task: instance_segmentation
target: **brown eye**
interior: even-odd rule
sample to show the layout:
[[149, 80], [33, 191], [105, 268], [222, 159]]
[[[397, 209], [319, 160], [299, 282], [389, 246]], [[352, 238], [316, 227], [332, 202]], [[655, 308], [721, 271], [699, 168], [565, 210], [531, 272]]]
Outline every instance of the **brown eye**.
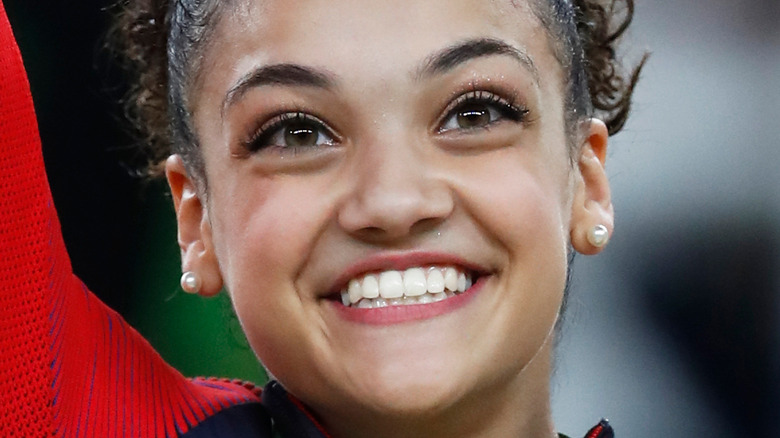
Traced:
[[324, 123], [310, 115], [303, 113], [285, 113], [266, 123], [254, 137], [246, 143], [246, 148], [252, 152], [270, 148], [294, 151], [312, 150], [324, 146], [331, 146], [337, 143], [332, 133]]
[[458, 111], [456, 116], [458, 128], [463, 129], [470, 129], [484, 127], [491, 123], [491, 116], [490, 111], [484, 104], [470, 104]]
[[316, 145], [319, 135], [319, 129], [311, 124], [303, 122], [304, 123], [297, 123], [289, 126], [285, 129], [284, 136], [284, 145], [288, 147], [310, 147]]
[[528, 112], [525, 108], [515, 106], [508, 101], [492, 93], [485, 91], [472, 91], [455, 100], [438, 128], [438, 132], [461, 132], [465, 133], [476, 132], [488, 128], [493, 125], [507, 121], [521, 123]]

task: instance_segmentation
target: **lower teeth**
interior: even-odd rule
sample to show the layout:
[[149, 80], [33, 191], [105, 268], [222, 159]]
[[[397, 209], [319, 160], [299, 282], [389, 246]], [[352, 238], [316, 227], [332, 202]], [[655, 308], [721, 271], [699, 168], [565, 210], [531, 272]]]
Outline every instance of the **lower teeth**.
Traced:
[[448, 292], [437, 293], [433, 294], [427, 293], [417, 297], [408, 297], [396, 298], [388, 300], [383, 298], [367, 299], [362, 299], [357, 303], [350, 306], [362, 309], [383, 308], [381, 307], [423, 304], [435, 303], [454, 296], [459, 293]]

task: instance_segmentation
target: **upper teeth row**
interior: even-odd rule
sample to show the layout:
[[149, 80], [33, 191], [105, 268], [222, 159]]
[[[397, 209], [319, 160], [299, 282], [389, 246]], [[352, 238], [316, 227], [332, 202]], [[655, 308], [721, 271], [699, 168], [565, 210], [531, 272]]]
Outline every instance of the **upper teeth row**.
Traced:
[[378, 298], [391, 299], [405, 297], [418, 297], [427, 293], [436, 294], [441, 293], [447, 290], [453, 292], [462, 292], [471, 287], [471, 276], [452, 267], [437, 267], [421, 268], [417, 267], [401, 271], [392, 270], [374, 274], [368, 274], [362, 277], [351, 280], [346, 288], [341, 291], [342, 301], [346, 304], [354, 304], [363, 299], [373, 299]]

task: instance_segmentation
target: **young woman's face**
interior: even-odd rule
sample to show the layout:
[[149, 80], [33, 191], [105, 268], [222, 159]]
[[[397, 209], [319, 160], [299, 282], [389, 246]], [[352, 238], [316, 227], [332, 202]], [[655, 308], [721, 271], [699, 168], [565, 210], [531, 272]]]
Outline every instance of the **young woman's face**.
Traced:
[[191, 99], [195, 129], [202, 145], [208, 189], [202, 196], [202, 216], [180, 219], [180, 238], [187, 239], [191, 228], [199, 243], [194, 266], [206, 275], [218, 269], [251, 345], [268, 370], [290, 390], [327, 418], [350, 416], [349, 410], [402, 415], [441, 411], [470, 399], [526, 388], [545, 388], [551, 336], [564, 290], [572, 212], [580, 179], [577, 166], [571, 166], [564, 129], [562, 73], [544, 30], [524, 2], [470, 0], [402, 1], [330, 0], [249, 2], [223, 15], [207, 49]]

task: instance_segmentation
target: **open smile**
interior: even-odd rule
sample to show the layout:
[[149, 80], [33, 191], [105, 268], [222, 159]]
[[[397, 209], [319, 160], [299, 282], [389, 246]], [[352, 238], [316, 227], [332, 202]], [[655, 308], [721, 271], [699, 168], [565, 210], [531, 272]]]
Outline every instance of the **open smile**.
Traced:
[[[382, 257], [365, 260], [348, 271], [328, 299], [336, 312], [348, 321], [372, 325], [389, 325], [428, 319], [452, 312], [464, 306], [473, 299], [492, 276], [490, 272], [446, 255], [421, 253], [409, 255]], [[431, 262], [430, 258], [438, 258], [440, 262]]]
[[370, 273], [350, 280], [347, 286], [341, 290], [341, 301], [344, 306], [363, 309], [370, 309], [397, 306], [434, 303], [442, 301], [462, 293], [471, 288], [474, 274], [465, 270], [450, 266], [412, 267], [403, 271], [397, 270], [389, 270], [377, 273]]

